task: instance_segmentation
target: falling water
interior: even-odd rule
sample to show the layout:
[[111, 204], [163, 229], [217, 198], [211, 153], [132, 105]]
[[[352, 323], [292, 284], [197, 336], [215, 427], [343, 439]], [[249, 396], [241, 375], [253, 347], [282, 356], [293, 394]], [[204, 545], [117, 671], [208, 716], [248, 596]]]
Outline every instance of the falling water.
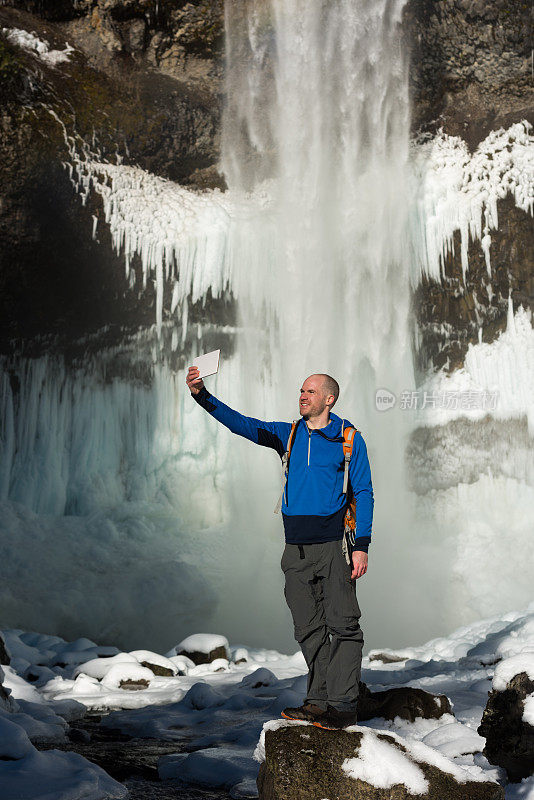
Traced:
[[[352, 421], [362, 432], [369, 450], [376, 498], [374, 535], [368, 584], [361, 587], [370, 638], [396, 636], [397, 620], [391, 620], [387, 598], [393, 562], [399, 570], [404, 566], [403, 551], [411, 526], [408, 494], [404, 490], [403, 454], [407, 427], [401, 415], [387, 415], [376, 410], [375, 391], [384, 388], [396, 394], [413, 385], [409, 320], [411, 250], [409, 235], [409, 111], [406, 55], [403, 48], [400, 25], [404, 0], [312, 2], [301, 0], [255, 0], [226, 3], [228, 102], [224, 119], [222, 167], [231, 190], [267, 191], [272, 201], [248, 232], [258, 244], [250, 270], [243, 264], [241, 281], [248, 281], [256, 302], [238, 305], [243, 332], [238, 345], [243, 367], [240, 384], [231, 388], [227, 401], [255, 416], [288, 419], [296, 416], [298, 391], [305, 376], [318, 371], [335, 375], [342, 389], [336, 412]], [[257, 497], [266, 492], [266, 455], [250, 453], [249, 474], [261, 476], [247, 483]], [[271, 512], [274, 488], [254, 516], [264, 536], [281, 538]], [[278, 568], [272, 556], [270, 569]]]

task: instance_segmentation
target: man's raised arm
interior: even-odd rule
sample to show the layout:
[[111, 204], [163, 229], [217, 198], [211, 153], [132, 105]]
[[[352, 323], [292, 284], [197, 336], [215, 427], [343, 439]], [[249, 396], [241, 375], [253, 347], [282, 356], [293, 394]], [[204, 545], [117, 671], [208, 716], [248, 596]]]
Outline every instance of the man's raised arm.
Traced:
[[281, 458], [285, 451], [291, 427], [291, 423], [265, 421], [243, 415], [227, 406], [215, 397], [208, 391], [199, 375], [198, 367], [189, 367], [188, 373], [186, 377], [186, 383], [195, 401], [216, 419], [234, 433], [248, 439], [257, 444], [275, 449]]

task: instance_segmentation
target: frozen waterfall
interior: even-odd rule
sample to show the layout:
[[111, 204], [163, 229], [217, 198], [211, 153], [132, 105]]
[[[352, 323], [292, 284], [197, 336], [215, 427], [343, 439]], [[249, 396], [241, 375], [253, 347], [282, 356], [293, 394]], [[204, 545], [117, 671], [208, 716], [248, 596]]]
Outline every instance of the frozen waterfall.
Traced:
[[[3, 359], [0, 381], [0, 490], [2, 534], [0, 600], [7, 624], [122, 645], [166, 650], [190, 632], [209, 626], [235, 640], [295, 649], [278, 566], [282, 543], [281, 522], [272, 512], [280, 482], [278, 457], [229, 434], [192, 402], [184, 386], [184, 367], [198, 352], [222, 346], [220, 375], [207, 381], [210, 390], [241, 412], [268, 419], [294, 419], [301, 382], [311, 372], [329, 372], [340, 381], [341, 395], [335, 410], [361, 429], [369, 450], [375, 493], [375, 521], [369, 573], [359, 587], [366, 645], [392, 647], [448, 632], [462, 622], [520, 606], [530, 599], [530, 588], [515, 571], [532, 525], [532, 475], [523, 451], [517, 461], [511, 436], [507, 470], [414, 491], [405, 454], [410, 435], [419, 426], [444, 426], [445, 433], [421, 459], [418, 468], [434, 475], [436, 457], [442, 469], [471, 458], [468, 443], [447, 432], [447, 422], [463, 414], [419, 414], [398, 404], [385, 413], [376, 406], [376, 391], [400, 397], [416, 389], [412, 363], [411, 291], [423, 273], [437, 278], [455, 230], [461, 230], [464, 273], [468, 266], [468, 240], [479, 240], [489, 262], [490, 231], [498, 226], [497, 200], [511, 192], [518, 206], [532, 212], [531, 134], [526, 123], [495, 134], [471, 156], [461, 140], [441, 135], [421, 145], [409, 142], [408, 64], [401, 37], [402, 0], [226, 0], [226, 107], [224, 116], [222, 165], [229, 192], [196, 193], [134, 167], [101, 162], [86, 144], [65, 134], [70, 148], [69, 174], [84, 203], [91, 191], [101, 196], [104, 223], [110, 226], [114, 248], [123, 253], [131, 286], [155, 282], [157, 295], [155, 327], [123, 343], [123, 369], [112, 368], [117, 353], [109, 351], [67, 367], [61, 357]], [[514, 398], [494, 415], [504, 430], [510, 417], [532, 419], [532, 328], [530, 315], [518, 312], [516, 335], [513, 312], [500, 342], [470, 350], [459, 388], [515, 391]], [[188, 308], [209, 295], [235, 298], [238, 318], [229, 326], [191, 326]], [[510, 561], [505, 580], [487, 556], [495, 544], [505, 542]], [[427, 377], [427, 391], [443, 388], [440, 375]], [[520, 386], [509, 370], [520, 363]]]

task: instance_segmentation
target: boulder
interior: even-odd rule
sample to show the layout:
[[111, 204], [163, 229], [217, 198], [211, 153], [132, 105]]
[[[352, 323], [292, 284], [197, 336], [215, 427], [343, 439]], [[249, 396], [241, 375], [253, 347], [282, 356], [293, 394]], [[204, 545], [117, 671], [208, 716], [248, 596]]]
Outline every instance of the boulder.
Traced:
[[199, 651], [180, 650], [177, 654], [179, 656], [184, 656], [192, 660], [195, 665], [210, 663], [217, 659], [226, 659], [226, 650], [223, 646], [219, 646], [206, 653]]
[[0, 664], [5, 665], [10, 665], [10, 656], [7, 649], [5, 642], [1, 634], [0, 635]]
[[418, 688], [406, 687], [399, 687], [377, 692], [371, 692], [364, 683], [360, 682], [360, 691], [358, 701], [358, 719], [362, 721], [378, 717], [390, 720], [394, 720], [396, 716], [412, 722], [418, 717], [430, 719], [436, 719], [447, 713], [452, 713], [450, 702], [445, 695], [435, 695]]
[[223, 636], [214, 634], [193, 634], [182, 641], [171, 652], [172, 655], [188, 657], [196, 665], [211, 663], [217, 659], [223, 659], [228, 660], [229, 656], [229, 647], [227, 639]]
[[504, 688], [494, 688], [490, 693], [478, 732], [482, 736], [486, 738], [486, 745], [483, 752], [488, 761], [505, 769], [511, 781], [517, 781], [534, 774], [534, 727], [524, 717], [526, 699], [534, 694], [534, 680], [525, 672], [520, 672], [507, 681]]
[[160, 665], [151, 663], [147, 661], [140, 661], [141, 665], [149, 669], [157, 676], [170, 677], [174, 676], [177, 673], [171, 669], [165, 667]]
[[273, 721], [264, 726], [264, 747], [261, 740], [255, 756], [262, 761], [257, 782], [260, 800], [322, 800], [326, 798], [344, 800], [406, 800], [415, 796], [420, 800], [504, 800], [504, 790], [497, 784], [486, 780], [479, 774], [471, 774], [421, 742], [409, 742], [396, 735], [355, 726], [347, 730], [325, 732], [311, 725]]
[[11, 690], [3, 686], [4, 673], [0, 666], [0, 709], [11, 712], [17, 710], [17, 705], [11, 696]]

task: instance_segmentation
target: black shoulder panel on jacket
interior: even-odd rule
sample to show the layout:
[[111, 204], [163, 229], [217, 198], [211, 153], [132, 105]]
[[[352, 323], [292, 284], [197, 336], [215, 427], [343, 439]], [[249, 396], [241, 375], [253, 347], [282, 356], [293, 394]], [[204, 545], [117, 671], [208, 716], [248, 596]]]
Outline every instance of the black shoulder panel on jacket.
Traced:
[[282, 442], [279, 437], [267, 430], [260, 428], [257, 429], [258, 435], [258, 444], [263, 446], [272, 448], [282, 457], [285, 452], [285, 446]]

